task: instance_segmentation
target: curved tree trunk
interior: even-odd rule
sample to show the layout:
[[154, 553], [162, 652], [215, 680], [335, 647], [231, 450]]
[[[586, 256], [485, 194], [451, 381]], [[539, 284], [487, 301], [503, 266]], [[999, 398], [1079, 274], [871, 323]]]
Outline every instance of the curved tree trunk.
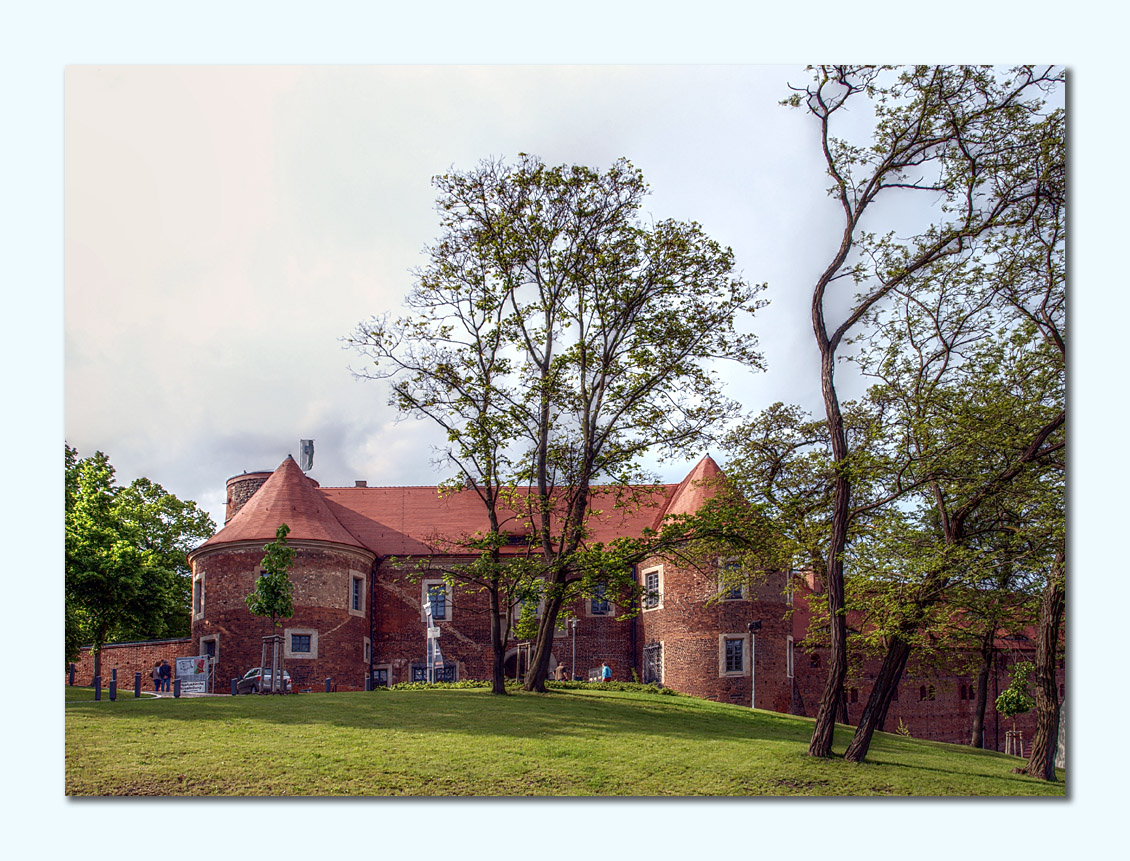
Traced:
[[1037, 724], [1027, 765], [1021, 771], [1051, 782], [1055, 780], [1055, 758], [1057, 745], [1060, 706], [1055, 678], [1056, 657], [1060, 624], [1063, 619], [1065, 600], [1064, 554], [1061, 549], [1057, 555], [1041, 600], [1036, 646], [1035, 691]]
[[888, 708], [892, 694], [900, 679], [910, 651], [910, 645], [901, 636], [895, 635], [891, 639], [878, 674], [852, 739], [844, 755], [845, 760], [852, 762], [862, 762], [866, 756], [874, 732], [879, 726]]
[[890, 704], [905, 672], [905, 668], [909, 654], [909, 648], [904, 655], [891, 685], [890, 692], [884, 701], [879, 719], [878, 727], [879, 731], [885, 731], [887, 717]]

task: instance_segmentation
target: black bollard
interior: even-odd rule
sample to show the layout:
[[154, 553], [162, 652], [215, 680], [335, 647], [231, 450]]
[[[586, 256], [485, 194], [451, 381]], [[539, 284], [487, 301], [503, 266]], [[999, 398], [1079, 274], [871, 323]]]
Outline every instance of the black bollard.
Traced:
[[332, 678], [325, 678], [325, 692], [330, 694], [331, 690], [331, 686]]
[[234, 678], [231, 681], [231, 696], [238, 696], [238, 679]]
[[74, 663], [70, 663], [69, 668], [69, 680], [68, 685], [73, 686], [74, 685], [76, 669]]
[[117, 667], [111, 669], [111, 682], [116, 685], [117, 679]]
[[96, 702], [101, 700], [101, 675], [96, 675], [93, 680], [94, 688], [94, 698]]
[[116, 678], [112, 678], [109, 685], [109, 698], [111, 702], [116, 701], [117, 689], [117, 683]]
[[141, 690], [141, 672], [135, 672], [134, 685], [134, 694], [135, 698], [139, 698]]
[[173, 681], [173, 692], [175, 699], [180, 697], [181, 684], [181, 680], [178, 678]]

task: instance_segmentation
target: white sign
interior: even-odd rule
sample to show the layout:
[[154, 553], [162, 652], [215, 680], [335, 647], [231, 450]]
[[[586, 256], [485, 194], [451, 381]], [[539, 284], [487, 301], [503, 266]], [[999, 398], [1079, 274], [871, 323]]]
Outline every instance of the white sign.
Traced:
[[438, 626], [427, 628], [427, 636], [432, 638], [436, 638], [440, 637], [441, 630]]
[[176, 672], [176, 677], [180, 682], [181, 693], [207, 693], [208, 661], [207, 656], [193, 656], [175, 658]]

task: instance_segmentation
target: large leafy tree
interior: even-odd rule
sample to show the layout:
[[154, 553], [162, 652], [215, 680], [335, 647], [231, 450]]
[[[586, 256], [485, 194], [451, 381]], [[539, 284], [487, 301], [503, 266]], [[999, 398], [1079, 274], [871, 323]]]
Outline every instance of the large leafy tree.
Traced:
[[[640, 171], [622, 159], [603, 172], [580, 166], [549, 166], [525, 154], [513, 166], [495, 160], [435, 178], [443, 233], [407, 300], [412, 314], [399, 320], [375, 319], [359, 325], [350, 342], [376, 364], [362, 375], [393, 378], [393, 402], [406, 413], [431, 420], [446, 431], [454, 484], [480, 496], [487, 526], [471, 548], [478, 558], [472, 569], [449, 566], [450, 578], [488, 592], [497, 683], [501, 679], [503, 583], [514, 574], [500, 549], [519, 535], [526, 549], [521, 576], [539, 581], [545, 606], [525, 687], [543, 691], [558, 614], [566, 603], [599, 586], [609, 595], [632, 590], [632, 564], [659, 547], [655, 542], [622, 542], [611, 548], [591, 543], [590, 518], [601, 509], [639, 504], [638, 487], [649, 479], [639, 464], [647, 452], [686, 458], [709, 430], [734, 413], [709, 366], [723, 357], [760, 367], [753, 338], [735, 331], [735, 316], [757, 309], [759, 291], [734, 274], [733, 253], [708, 237], [697, 223], [668, 220], [645, 224], [639, 213], [647, 189]], [[520, 598], [525, 587], [509, 591], [511, 600]]]
[[125, 488], [116, 483], [114, 469], [102, 451], [81, 459], [75, 450], [65, 445], [65, 580], [66, 658], [73, 660], [81, 643], [93, 643], [96, 676], [101, 672], [101, 648], [109, 642], [184, 636], [189, 632], [191, 575], [186, 559], [187, 551], [216, 531], [213, 521], [192, 502], [180, 500], [147, 478], [138, 478]]
[[[844, 566], [852, 509], [853, 475], [849, 465], [852, 453], [837, 389], [836, 368], [842, 345], [865, 329], [870, 315], [898, 290], [918, 283], [949, 261], [967, 259], [984, 243], [1021, 235], [1047, 201], [1049, 186], [1062, 185], [1062, 124], [1050, 120], [1043, 98], [1063, 83], [1063, 75], [1052, 68], [1021, 67], [1004, 73], [984, 66], [918, 66], [901, 69], [871, 66], [825, 65], [812, 68], [811, 83], [796, 89], [789, 103], [810, 113], [818, 127], [818, 139], [832, 184], [829, 190], [842, 211], [842, 225], [829, 260], [812, 287], [812, 326], [820, 357], [820, 378], [834, 473], [829, 530], [826, 585], [831, 647], [828, 678], [819, 704], [809, 754], [830, 756], [835, 715], [847, 669]], [[892, 211], [877, 204], [908, 195], [924, 197], [935, 205], [926, 225], [917, 231], [881, 220]], [[871, 140], [857, 143], [837, 136], [837, 126], [849, 111], [873, 117]]]

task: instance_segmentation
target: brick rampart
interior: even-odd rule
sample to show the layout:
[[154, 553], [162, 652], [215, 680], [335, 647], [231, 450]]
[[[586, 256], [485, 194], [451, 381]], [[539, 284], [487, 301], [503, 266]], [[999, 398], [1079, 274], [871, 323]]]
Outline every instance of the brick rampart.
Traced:
[[[101, 666], [102, 674], [102, 687], [108, 688], [112, 675], [112, 670], [117, 669], [118, 690], [132, 690], [135, 672], [141, 672], [143, 690], [153, 690], [151, 672], [155, 663], [161, 660], [167, 660], [175, 675], [175, 658], [193, 656], [191, 637], [104, 645], [102, 652]], [[75, 685], [93, 685], [94, 671], [94, 659], [90, 645], [81, 649], [79, 658], [75, 663]]]

